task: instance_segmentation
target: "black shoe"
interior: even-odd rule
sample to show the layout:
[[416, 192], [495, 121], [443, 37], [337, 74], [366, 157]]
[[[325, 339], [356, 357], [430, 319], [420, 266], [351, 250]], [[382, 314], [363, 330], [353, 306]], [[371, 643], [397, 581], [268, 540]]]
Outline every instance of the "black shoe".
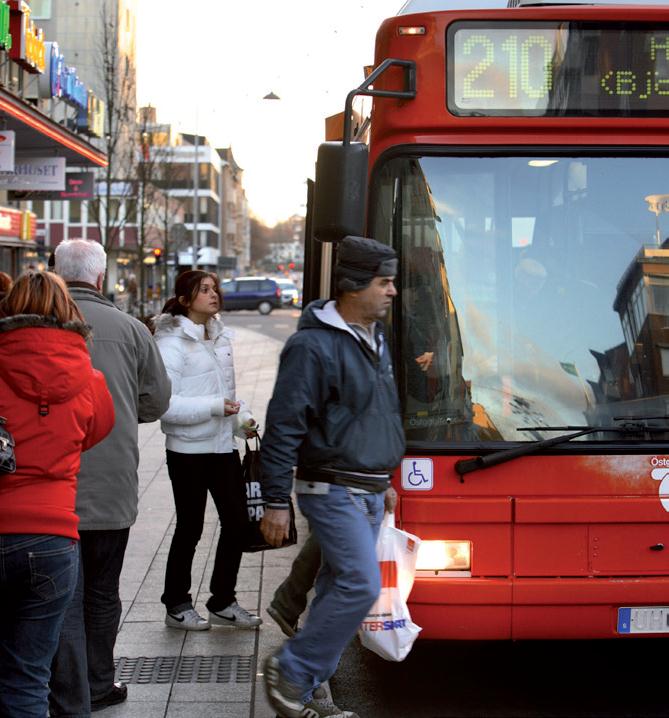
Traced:
[[91, 701], [91, 712], [94, 712], [102, 710], [113, 705], [120, 704], [126, 700], [128, 692], [127, 685], [119, 682], [113, 684], [111, 690], [104, 695]]
[[294, 636], [298, 630], [298, 621], [292, 622], [287, 618], [276, 608], [271, 603], [266, 609], [268, 614], [280, 628], [283, 633], [290, 638]]

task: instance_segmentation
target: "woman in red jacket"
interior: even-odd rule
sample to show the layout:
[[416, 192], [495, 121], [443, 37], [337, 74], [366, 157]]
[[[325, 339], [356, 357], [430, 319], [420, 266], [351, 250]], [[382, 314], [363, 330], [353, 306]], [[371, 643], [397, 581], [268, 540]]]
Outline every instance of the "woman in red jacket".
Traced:
[[0, 305], [0, 414], [6, 418], [6, 427], [15, 440], [16, 472], [0, 474], [0, 715], [9, 718], [44, 718], [47, 714], [50, 665], [57, 646], [63, 616], [76, 584], [78, 572], [78, 519], [75, 513], [76, 478], [82, 452], [102, 440], [111, 431], [114, 421], [113, 403], [102, 374], [93, 369], [85, 342], [89, 330], [62, 280], [52, 273], [31, 272], [19, 278]]

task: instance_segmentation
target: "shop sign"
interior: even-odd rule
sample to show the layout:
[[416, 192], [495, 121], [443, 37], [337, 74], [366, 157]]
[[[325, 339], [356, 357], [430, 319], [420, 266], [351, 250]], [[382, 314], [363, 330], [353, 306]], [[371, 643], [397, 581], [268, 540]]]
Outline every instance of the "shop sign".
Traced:
[[88, 105], [88, 92], [83, 82], [78, 78], [75, 67], [65, 66], [62, 74], [61, 91], [61, 95], [64, 100], [70, 104], [80, 109], [87, 109]]
[[12, 38], [10, 53], [10, 58], [19, 64], [29, 72], [35, 74], [44, 72], [46, 63], [44, 35], [42, 30], [35, 27], [35, 22], [30, 20], [31, 8], [24, 0], [10, 0], [10, 30]]
[[9, 237], [20, 238], [21, 229], [22, 213], [21, 211], [9, 208], [0, 207], [0, 236]]
[[0, 171], [9, 172], [14, 171], [15, 161], [15, 132], [13, 131], [5, 130], [0, 132]]
[[[92, 172], [70, 172], [65, 174], [65, 190], [57, 191], [40, 192], [38, 198], [41, 200], [64, 200], [77, 199], [82, 200], [94, 198], [94, 178]], [[13, 199], [20, 199], [17, 193], [13, 193], [9, 196]]]
[[10, 31], [10, 9], [8, 4], [3, 0], [0, 4], [0, 47], [6, 51], [10, 50], [12, 46], [12, 37]]
[[57, 42], [45, 42], [45, 49], [46, 60], [44, 73], [39, 76], [38, 81], [38, 95], [39, 99], [48, 99], [61, 97], [62, 91], [62, 81], [64, 66], [64, 57], [61, 53]]
[[60, 191], [65, 189], [65, 174], [66, 162], [65, 158], [50, 157], [48, 158], [21, 158], [16, 160], [14, 172], [0, 172], [0, 189], [5, 189], [21, 191]]
[[34, 239], [36, 235], [36, 231], [37, 219], [36, 214], [27, 210], [21, 211], [20, 232], [19, 239], [26, 241], [30, 241]]
[[102, 137], [104, 133], [105, 115], [105, 104], [89, 90], [88, 93], [88, 105], [86, 109], [80, 109], [77, 118], [77, 129], [94, 137]]

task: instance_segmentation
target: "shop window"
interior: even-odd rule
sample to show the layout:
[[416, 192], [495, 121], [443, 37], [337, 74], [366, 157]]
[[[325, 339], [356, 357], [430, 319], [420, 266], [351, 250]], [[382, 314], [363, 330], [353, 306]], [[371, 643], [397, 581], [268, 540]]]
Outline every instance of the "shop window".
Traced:
[[36, 214], [39, 219], [44, 218], [45, 214], [44, 215], [45, 205], [44, 201], [38, 200], [40, 201], [32, 201], [31, 206], [31, 210]]

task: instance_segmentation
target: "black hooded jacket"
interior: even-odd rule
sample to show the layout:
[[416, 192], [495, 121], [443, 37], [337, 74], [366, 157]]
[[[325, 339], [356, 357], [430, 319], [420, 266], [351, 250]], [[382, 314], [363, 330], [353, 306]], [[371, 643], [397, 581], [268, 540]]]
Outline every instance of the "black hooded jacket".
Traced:
[[389, 354], [379, 324], [375, 328], [379, 351], [377, 356], [343, 320], [334, 308], [334, 301], [316, 300], [305, 309], [296, 333], [290, 337], [282, 352], [276, 384], [268, 409], [261, 453], [264, 499], [268, 505], [281, 505], [288, 501], [292, 489], [294, 465], [308, 473], [309, 469], [333, 469], [362, 472], [391, 472], [400, 462], [405, 446], [399, 402]]

